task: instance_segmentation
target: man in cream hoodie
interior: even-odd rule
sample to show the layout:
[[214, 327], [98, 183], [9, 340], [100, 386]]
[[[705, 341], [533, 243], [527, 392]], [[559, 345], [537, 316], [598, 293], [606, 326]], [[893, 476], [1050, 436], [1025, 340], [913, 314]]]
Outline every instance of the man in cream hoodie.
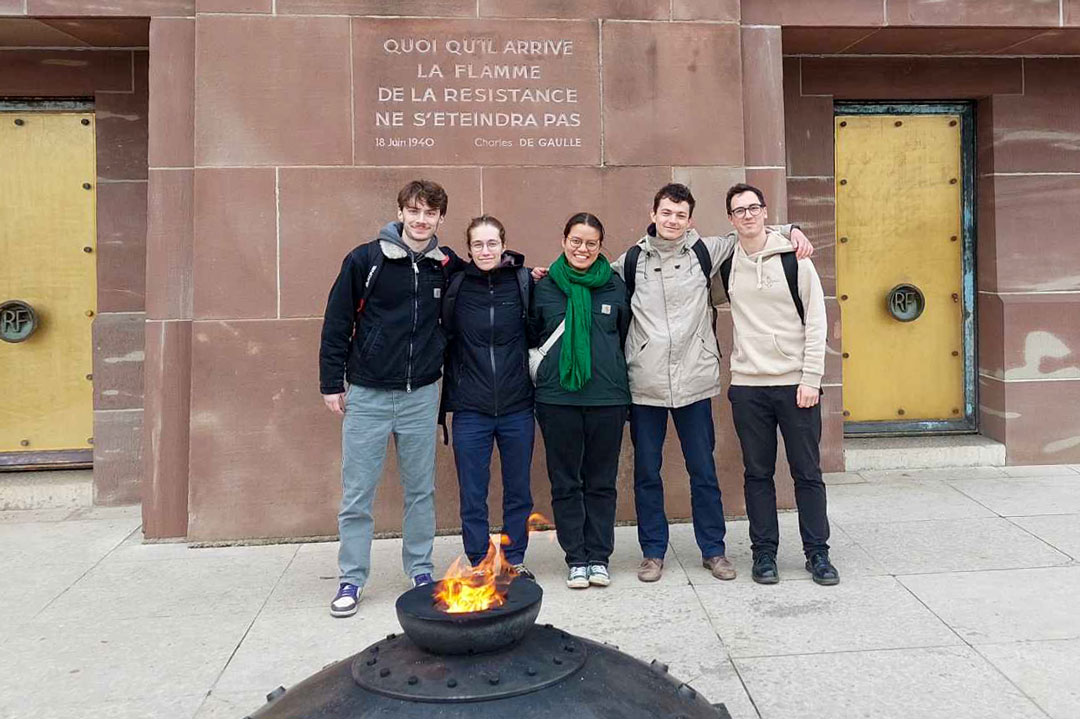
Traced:
[[839, 574], [830, 562], [828, 552], [829, 527], [826, 510], [826, 490], [821, 476], [819, 447], [821, 432], [820, 389], [824, 366], [827, 325], [823, 291], [813, 263], [808, 259], [797, 260], [796, 290], [792, 289], [782, 255], [793, 251], [788, 241], [766, 230], [767, 209], [762, 191], [749, 185], [737, 184], [728, 191], [725, 204], [739, 238], [730, 265], [721, 268], [731, 305], [733, 325], [732, 379], [728, 394], [744, 460], [744, 487], [753, 556], [752, 578], [758, 583], [771, 584], [779, 581], [776, 559], [779, 538], [774, 478], [777, 449], [776, 429], [782, 432], [793, 480], [807, 570], [818, 584], [831, 585], [839, 583]]
[[[687, 186], [673, 182], [659, 189], [653, 199], [650, 230], [636, 245], [614, 261], [611, 268], [622, 276], [631, 290], [632, 318], [625, 348], [631, 395], [631, 436], [634, 447], [634, 482], [639, 544], [644, 556], [637, 577], [645, 583], [660, 580], [669, 537], [661, 472], [665, 439], [670, 415], [674, 422], [689, 477], [694, 532], [704, 566], [718, 579], [733, 579], [737, 573], [725, 555], [725, 524], [714, 459], [715, 441], [711, 398], [721, 393], [721, 360], [715, 337], [714, 316], [705, 270], [714, 281], [721, 263], [730, 256], [737, 239], [734, 233], [723, 237], [701, 237], [693, 227], [695, 199]], [[790, 245], [808, 256], [813, 248], [799, 229], [787, 226], [778, 229], [792, 236]]]

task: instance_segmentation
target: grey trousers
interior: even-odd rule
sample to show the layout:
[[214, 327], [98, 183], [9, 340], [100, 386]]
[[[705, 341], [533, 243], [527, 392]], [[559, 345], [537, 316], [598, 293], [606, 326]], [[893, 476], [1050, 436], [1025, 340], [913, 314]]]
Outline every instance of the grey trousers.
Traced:
[[386, 390], [350, 385], [346, 401], [346, 412], [342, 427], [342, 472], [343, 496], [338, 518], [340, 538], [339, 558], [340, 580], [363, 588], [370, 574], [370, 553], [374, 527], [372, 510], [376, 489], [381, 479], [389, 436], [394, 435], [400, 478], [404, 492], [402, 560], [404, 572], [410, 577], [434, 571], [431, 558], [435, 527], [434, 486], [437, 411], [439, 402], [438, 383], [433, 383], [411, 391]]

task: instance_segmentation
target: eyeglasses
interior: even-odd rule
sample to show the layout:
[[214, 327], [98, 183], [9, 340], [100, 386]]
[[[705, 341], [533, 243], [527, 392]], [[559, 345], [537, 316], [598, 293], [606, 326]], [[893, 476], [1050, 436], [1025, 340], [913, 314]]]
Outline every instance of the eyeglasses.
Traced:
[[579, 249], [584, 245], [587, 251], [591, 252], [595, 252], [599, 249], [601, 244], [600, 241], [594, 240], [585, 241], [580, 238], [574, 236], [570, 236], [566, 238], [571, 248], [575, 249]]
[[478, 252], [486, 249], [493, 252], [497, 251], [502, 247], [501, 242], [492, 241], [490, 242], [478, 242], [470, 243], [469, 247], [472, 252]]
[[731, 214], [737, 218], [742, 219], [748, 215], [751, 217], [755, 217], [759, 216], [764, 208], [764, 205], [758, 204], [752, 204], [745, 207], [736, 207], [731, 210]]

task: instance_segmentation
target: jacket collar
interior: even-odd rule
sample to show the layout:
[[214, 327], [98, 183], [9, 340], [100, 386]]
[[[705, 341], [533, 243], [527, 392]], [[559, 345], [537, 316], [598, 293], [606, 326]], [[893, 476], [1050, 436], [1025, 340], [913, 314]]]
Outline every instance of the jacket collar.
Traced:
[[[379, 243], [383, 254], [388, 259], [395, 260], [408, 258], [409, 254], [405, 248], [386, 240], [380, 239]], [[449, 258], [437, 244], [422, 255], [432, 260], [441, 265], [446, 263]]]
[[[647, 253], [657, 252], [653, 243], [657, 241], [655, 224], [649, 224], [646, 234], [636, 243]], [[695, 228], [689, 228], [681, 241], [681, 247], [679, 251], [686, 252], [701, 237]]]
[[[510, 250], [503, 250], [499, 264], [489, 272], [493, 273], [503, 269], [516, 269], [524, 266], [525, 257], [523, 254]], [[480, 277], [485, 276], [490, 273], [479, 269], [476, 265], [474, 261], [470, 261], [466, 266], [464, 271], [467, 275]]]

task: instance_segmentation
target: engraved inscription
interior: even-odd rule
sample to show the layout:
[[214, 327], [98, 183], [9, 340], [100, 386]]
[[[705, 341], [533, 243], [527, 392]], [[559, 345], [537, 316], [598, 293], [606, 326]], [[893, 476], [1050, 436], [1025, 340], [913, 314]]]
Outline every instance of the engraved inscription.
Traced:
[[466, 21], [430, 23], [387, 20], [366, 22], [356, 33], [357, 48], [363, 48], [356, 66], [364, 73], [356, 85], [357, 162], [445, 164], [501, 163], [570, 164], [599, 161], [599, 100], [596, 28], [589, 23], [495, 22]]

